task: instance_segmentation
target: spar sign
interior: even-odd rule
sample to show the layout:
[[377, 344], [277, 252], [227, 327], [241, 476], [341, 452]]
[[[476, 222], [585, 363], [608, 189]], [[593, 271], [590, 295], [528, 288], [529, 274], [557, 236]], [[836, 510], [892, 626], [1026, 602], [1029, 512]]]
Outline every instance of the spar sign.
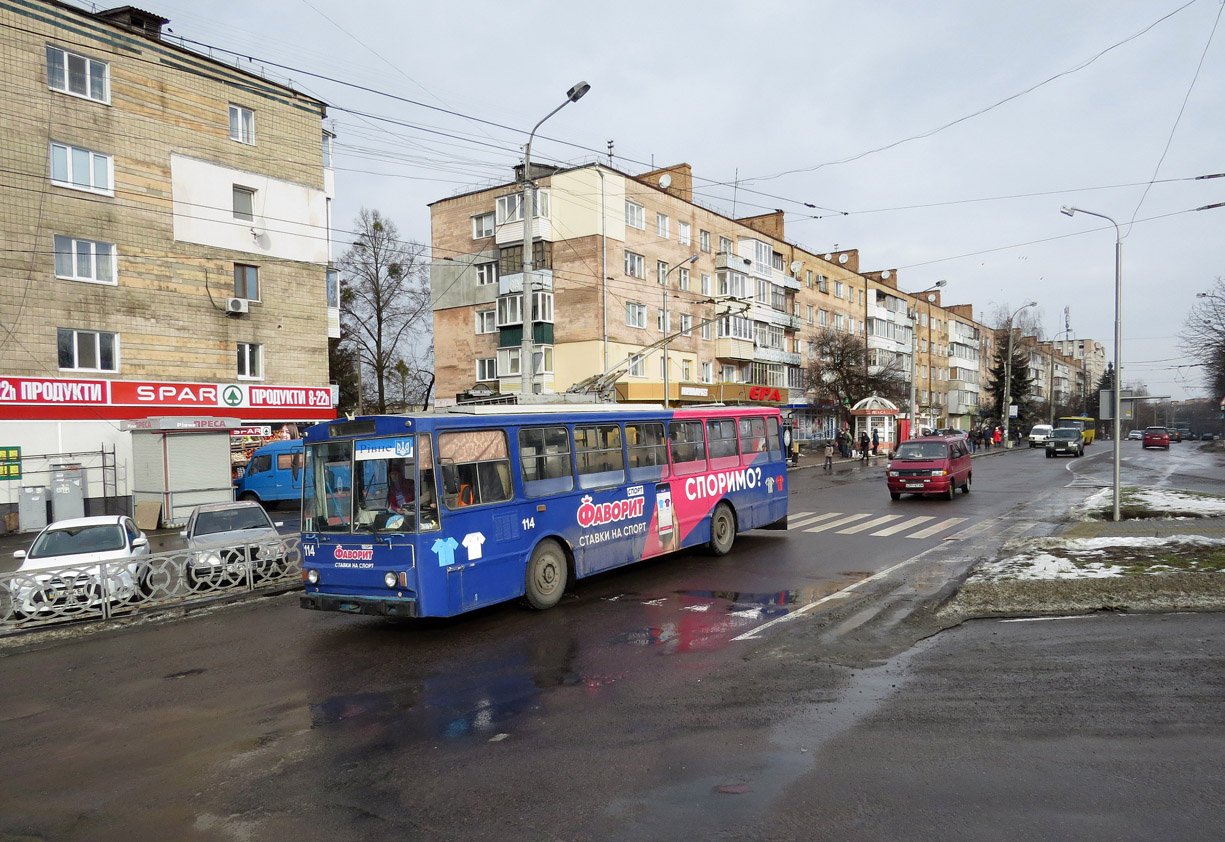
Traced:
[[263, 421], [327, 420], [334, 417], [331, 388], [237, 383], [226, 384], [92, 379], [74, 379], [0, 376], [0, 419], [136, 419], [154, 416], [214, 414]]

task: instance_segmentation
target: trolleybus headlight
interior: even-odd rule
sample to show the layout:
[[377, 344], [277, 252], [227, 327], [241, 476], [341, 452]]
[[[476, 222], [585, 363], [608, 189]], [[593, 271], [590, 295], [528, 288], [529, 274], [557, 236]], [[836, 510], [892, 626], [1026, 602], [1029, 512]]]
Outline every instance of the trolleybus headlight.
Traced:
[[385, 585], [389, 588], [395, 588], [397, 583], [397, 577], [396, 573], [392, 571], [389, 571], [385, 574], [384, 579]]
[[309, 569], [306, 574], [306, 579], [311, 585], [318, 584], [320, 577], [318, 569]]

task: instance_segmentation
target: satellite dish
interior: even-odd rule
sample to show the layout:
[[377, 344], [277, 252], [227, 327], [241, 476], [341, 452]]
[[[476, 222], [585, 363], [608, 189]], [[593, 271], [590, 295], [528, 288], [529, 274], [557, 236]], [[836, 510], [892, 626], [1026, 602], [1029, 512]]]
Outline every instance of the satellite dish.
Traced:
[[666, 189], [670, 187], [672, 183], [672, 178], [670, 174], [664, 173], [659, 177], [658, 183], [661, 189]]
[[841, 265], [847, 263], [849, 259], [849, 255], [845, 253], [838, 255], [838, 261]]
[[936, 299], [936, 294], [932, 293], [927, 296], [927, 300], [930, 302], [934, 302]]
[[827, 253], [823, 256], [825, 260], [830, 261], [833, 259], [833, 255], [829, 253]]
[[885, 270], [881, 272], [881, 278], [884, 280], [888, 280], [891, 276], [891, 270]]
[[790, 265], [790, 270], [793, 275], [797, 273], [801, 270], [803, 266], [803, 261], [793, 261]]

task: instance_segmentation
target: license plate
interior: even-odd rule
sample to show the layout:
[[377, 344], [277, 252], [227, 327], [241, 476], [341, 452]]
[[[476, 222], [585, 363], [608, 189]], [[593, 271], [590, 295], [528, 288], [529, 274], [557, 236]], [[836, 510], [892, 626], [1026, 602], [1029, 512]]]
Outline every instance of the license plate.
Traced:
[[906, 488], [923, 488], [924, 484], [921, 482], [909, 482], [904, 484]]

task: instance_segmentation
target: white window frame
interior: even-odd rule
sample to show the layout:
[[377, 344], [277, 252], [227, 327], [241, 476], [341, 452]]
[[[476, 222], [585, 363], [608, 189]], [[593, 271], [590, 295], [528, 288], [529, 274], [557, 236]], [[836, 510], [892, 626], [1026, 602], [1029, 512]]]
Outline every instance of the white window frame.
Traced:
[[669, 264], [664, 261], [657, 261], [657, 282], [662, 285], [666, 284], [667, 277], [669, 270]]
[[472, 216], [473, 239], [481, 239], [494, 236], [496, 229], [496, 212], [486, 212]]
[[699, 234], [699, 245], [700, 251], [707, 253], [711, 252], [711, 234], [709, 231], [702, 229]]
[[553, 323], [554, 319], [554, 298], [553, 293], [545, 291], [537, 291], [532, 293], [532, 322]]
[[[53, 235], [55, 277], [68, 280], [114, 286], [117, 286], [117, 247], [112, 243], [85, 240], [59, 235]], [[87, 273], [81, 273], [82, 261], [86, 262]], [[60, 257], [66, 258], [66, 267]]]
[[691, 244], [691, 224], [683, 221], [678, 221], [678, 243], [687, 246]]
[[638, 302], [626, 302], [626, 324], [631, 327], [645, 329], [646, 327], [646, 305]]
[[514, 326], [523, 324], [523, 298], [521, 293], [499, 297], [496, 304], [497, 322], [498, 327]]
[[844, 286], [843, 282], [839, 281], [835, 281], [834, 288], [834, 297], [842, 299], [844, 296]]
[[[93, 59], [87, 56], [47, 44], [46, 53], [46, 66], [48, 87], [52, 90], [72, 96], [104, 104], [110, 104], [109, 63]], [[82, 64], [82, 77], [84, 81], [84, 90], [80, 91], [72, 90], [72, 78], [71, 65], [74, 59]], [[94, 95], [94, 80], [101, 75], [101, 91], [99, 96]], [[55, 61], [53, 57], [59, 57], [59, 62]]]
[[706, 273], [701, 273], [700, 282], [700, 294], [706, 296], [710, 296], [712, 288], [712, 276]]
[[496, 364], [499, 377], [510, 377], [519, 376], [521, 372], [520, 364], [521, 356], [521, 347], [514, 347], [512, 348], [501, 348], [497, 350]]
[[691, 314], [681, 314], [681, 321], [680, 325], [683, 335], [687, 337], [692, 335], [693, 317]]
[[480, 263], [475, 265], [478, 286], [483, 286], [497, 284], [498, 280], [498, 265], [496, 261]]
[[645, 358], [641, 355], [636, 355], [630, 358], [627, 372], [630, 377], [645, 377]]
[[712, 340], [712, 322], [706, 321], [700, 326], [700, 337], [704, 340]]
[[713, 362], [701, 362], [701, 377], [700, 382], [709, 384], [714, 382], [713, 367]]
[[475, 369], [476, 379], [478, 382], [487, 381], [492, 381], [497, 379], [497, 360], [495, 356], [494, 358], [478, 358], [475, 362]]
[[249, 145], [255, 145], [255, 110], [233, 103], [229, 103], [229, 137], [233, 141]]
[[661, 308], [657, 313], [657, 330], [661, 333], [669, 333], [671, 326], [671, 312], [667, 313], [665, 319], [665, 311]]
[[735, 254], [734, 245], [733, 241], [729, 238], [721, 237], [719, 239], [719, 253]]
[[[240, 221], [253, 222], [255, 218], [256, 190], [239, 184], [234, 184], [232, 188], [233, 210], [233, 218]], [[240, 196], [244, 197], [248, 200], [246, 209], [241, 207]]]
[[657, 220], [656, 233], [660, 238], [668, 239], [670, 235], [670, 218], [666, 215], [661, 213], [657, 213]]
[[686, 267], [681, 267], [677, 269], [678, 277], [677, 288], [682, 291], [689, 291], [690, 285], [690, 270]]
[[[107, 331], [81, 330], [69, 328], [57, 328], [57, 365], [59, 371], [117, 373], [120, 369], [120, 334]], [[72, 333], [72, 343], [73, 365], [66, 367], [58, 364], [59, 342], [59, 336], [61, 332]], [[100, 365], [91, 367], [79, 365], [81, 341], [87, 337], [92, 338], [94, 358]], [[109, 336], [112, 346], [112, 356], [113, 368], [101, 368], [102, 350], [102, 336]]]
[[627, 199], [625, 203], [625, 217], [627, 226], [640, 230], [645, 230], [645, 207]]
[[495, 225], [500, 225], [522, 221], [522, 193], [516, 192], [498, 197], [496, 201], [495, 220]]
[[684, 381], [691, 382], [692, 378], [692, 362], [687, 359], [682, 359], [682, 378]]
[[644, 256], [628, 250], [625, 250], [625, 275], [640, 279], [645, 279], [645, 260]]
[[[50, 178], [52, 185], [109, 196], [114, 196], [114, 164], [112, 156], [58, 142], [52, 140], [49, 149]], [[81, 156], [87, 156], [88, 182], [83, 183], [76, 180], [77, 172], [81, 165]], [[106, 181], [105, 186], [99, 186], [95, 183], [98, 172], [99, 164], [104, 164]], [[58, 178], [56, 174], [57, 150], [62, 150], [63, 178]]]
[[496, 308], [475, 311], [475, 334], [480, 335], [496, 333], [498, 331], [497, 322], [497, 309]]
[[[237, 342], [236, 347], [237, 354], [236, 359], [236, 378], [240, 380], [263, 380], [264, 363], [263, 358], [263, 346], [258, 343]], [[255, 373], [251, 372], [254, 367]]]

